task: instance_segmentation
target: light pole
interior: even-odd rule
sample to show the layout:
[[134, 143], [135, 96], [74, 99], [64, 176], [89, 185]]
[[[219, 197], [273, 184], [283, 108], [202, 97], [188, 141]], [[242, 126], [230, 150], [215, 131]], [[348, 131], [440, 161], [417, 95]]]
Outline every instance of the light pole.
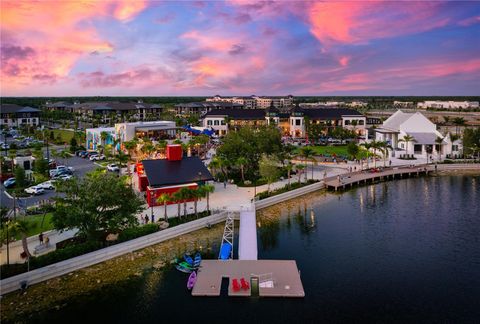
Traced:
[[154, 223], [154, 219], [153, 206], [153, 200], [154, 190], [150, 190], [150, 197], [151, 213], [151, 223]]

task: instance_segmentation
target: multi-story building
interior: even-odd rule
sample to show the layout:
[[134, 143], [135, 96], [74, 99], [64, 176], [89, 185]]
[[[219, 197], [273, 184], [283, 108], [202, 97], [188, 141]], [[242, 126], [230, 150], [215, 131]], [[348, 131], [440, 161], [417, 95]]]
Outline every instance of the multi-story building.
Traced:
[[221, 97], [220, 95], [216, 95], [215, 97], [205, 99], [208, 102], [226, 102], [236, 104], [241, 104], [244, 108], [249, 109], [264, 109], [272, 107], [279, 108], [289, 107], [293, 106], [294, 98], [291, 94], [286, 97], [273, 97], [257, 96], [253, 95], [249, 97]]
[[[445, 136], [438, 131], [436, 125], [419, 112], [413, 113], [405, 113], [398, 109], [394, 114], [384, 121], [380, 128], [375, 129], [375, 138], [379, 141], [387, 141], [394, 149], [392, 152], [395, 157], [395, 150], [405, 151], [403, 153], [425, 158], [430, 157], [438, 159], [446, 157], [446, 155], [456, 155], [460, 154], [461, 148], [461, 141], [452, 142], [449, 133]], [[408, 143], [404, 140], [410, 136], [411, 139]]]
[[419, 108], [423, 108], [450, 109], [472, 109], [479, 108], [479, 102], [477, 101], [423, 101], [425, 102], [421, 102], [417, 103], [417, 107]]
[[72, 103], [60, 101], [61, 102], [47, 102], [45, 106], [46, 110], [57, 110], [80, 114], [86, 117], [92, 118], [97, 116], [101, 117], [102, 122], [109, 122], [111, 118], [127, 120], [141, 120], [156, 119], [160, 118], [163, 110], [163, 106], [156, 104], [146, 104], [141, 101], [135, 102], [83, 102], [85, 103], [76, 102]]
[[393, 104], [395, 107], [410, 107], [414, 106], [414, 103], [410, 101], [394, 101]]
[[283, 135], [298, 138], [302, 138], [306, 136], [306, 119], [315, 124], [322, 125], [326, 127], [344, 127], [354, 131], [361, 135], [366, 135], [366, 117], [352, 109], [328, 108], [308, 109], [296, 108], [291, 109], [288, 113], [282, 113], [277, 108], [259, 109], [252, 109], [248, 110], [244, 109], [213, 110], [202, 116], [203, 123], [203, 127], [212, 128], [221, 136], [226, 134], [230, 129], [246, 125], [255, 126], [275, 124], [279, 127]]
[[1, 112], [0, 126], [3, 127], [7, 126], [10, 127], [33, 126], [38, 126], [40, 123], [40, 110], [35, 108], [29, 107], [28, 106], [24, 107], [14, 104], [1, 104], [0, 108]]
[[202, 115], [212, 110], [219, 109], [219, 110], [224, 109], [236, 109], [243, 108], [243, 104], [230, 102], [192, 102], [190, 103], [184, 103], [175, 105], [174, 109], [177, 116], [198, 115]]

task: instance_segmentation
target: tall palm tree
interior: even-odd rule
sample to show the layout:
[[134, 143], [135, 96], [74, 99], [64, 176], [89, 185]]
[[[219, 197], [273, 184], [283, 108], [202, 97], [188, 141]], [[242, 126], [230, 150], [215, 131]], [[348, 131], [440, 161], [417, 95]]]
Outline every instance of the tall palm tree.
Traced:
[[413, 136], [406, 134], [403, 138], [398, 140], [398, 142], [405, 142], [406, 144], [406, 153], [408, 156], [408, 150], [410, 141], [411, 142], [416, 142], [415, 138]]
[[301, 181], [301, 175], [304, 169], [305, 169], [305, 165], [301, 164], [297, 164], [296, 166], [295, 164], [295, 168], [298, 174], [298, 182], [300, 185]]
[[464, 118], [462, 117], [457, 117], [453, 119], [453, 123], [456, 127], [456, 135], [458, 135], [460, 126], [464, 126], [466, 122]]
[[197, 219], [198, 217], [198, 210], [197, 208], [198, 200], [204, 197], [203, 187], [200, 186], [195, 189], [190, 189], [190, 197], [194, 199], [194, 212], [196, 216]]
[[389, 145], [388, 142], [384, 141], [379, 141], [377, 145], [379, 150], [382, 154], [383, 160], [383, 166], [386, 167], [386, 160], [388, 156], [389, 152], [389, 149], [393, 149], [392, 146]]
[[441, 160], [442, 152], [442, 148], [443, 138], [437, 136], [435, 140], [436, 145], [438, 145], [438, 149], [437, 151], [439, 156], [439, 160]]
[[184, 209], [184, 214], [185, 218], [187, 214], [187, 201], [193, 198], [192, 195], [192, 189], [191, 189], [187, 187], [182, 187], [179, 191], [182, 198]]
[[382, 145], [379, 141], [373, 140], [372, 140], [371, 144], [370, 142], [371, 147], [373, 150], [374, 168], [376, 168], [376, 163], [377, 153], [376, 155], [377, 150], [381, 149], [381, 145]]
[[168, 222], [167, 209], [167, 203], [171, 201], [172, 197], [168, 194], [167, 193], [163, 193], [157, 198], [157, 202], [164, 205], [164, 218], [166, 222]]
[[183, 195], [180, 191], [176, 191], [172, 196], [172, 198], [175, 202], [177, 204], [178, 210], [178, 217], [180, 220], [181, 214], [180, 216], [181, 210], [181, 204], [183, 199]]
[[366, 142], [359, 145], [363, 146], [366, 149], [367, 153], [366, 162], [367, 160], [367, 169], [369, 169], [369, 158], [370, 150], [372, 147], [371, 143]]
[[244, 157], [239, 157], [236, 161], [237, 166], [239, 166], [240, 167], [242, 182], [245, 182], [244, 171], [245, 166], [248, 162], [248, 160]]
[[[312, 180], [313, 178], [313, 165], [315, 161], [313, 157], [314, 151], [311, 147], [303, 147], [301, 150], [301, 155], [304, 159], [305, 165], [307, 160], [308, 160], [312, 162], [311, 170], [312, 174]], [[307, 173], [305, 173], [305, 180], [307, 180]]]
[[22, 246], [25, 254], [27, 258], [31, 258], [31, 254], [28, 248], [27, 237], [28, 232], [31, 228], [32, 226], [30, 223], [23, 220], [16, 220], [12, 221], [9, 221], [9, 230], [13, 235], [20, 234], [21, 236]]
[[208, 166], [212, 172], [212, 173], [216, 179], [217, 173], [217, 171], [220, 167], [220, 163], [218, 158], [216, 157], [214, 157], [211, 161]]
[[206, 195], [207, 201], [207, 209], [208, 213], [210, 211], [209, 206], [209, 195], [215, 191], [215, 187], [212, 185], [210, 184], [206, 184], [202, 186], [204, 191]]
[[287, 171], [288, 183], [288, 187], [290, 188], [291, 173], [294, 167], [294, 166], [291, 161], [289, 161], [286, 166]]
[[100, 134], [102, 148], [102, 155], [103, 153], [103, 148], [106, 146], [106, 142], [109, 137], [109, 133], [105, 131], [102, 131]]

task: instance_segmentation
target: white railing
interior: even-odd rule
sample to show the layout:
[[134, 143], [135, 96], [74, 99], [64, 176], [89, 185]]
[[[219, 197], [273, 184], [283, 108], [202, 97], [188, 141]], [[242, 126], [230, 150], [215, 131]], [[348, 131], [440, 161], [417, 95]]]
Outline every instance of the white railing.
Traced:
[[116, 257], [142, 249], [147, 247], [205, 227], [209, 225], [220, 223], [226, 219], [227, 212], [222, 212], [170, 228], [109, 247], [53, 264], [8, 278], [0, 281], [0, 294], [5, 294], [20, 289], [23, 283], [29, 285], [34, 284], [60, 276]]

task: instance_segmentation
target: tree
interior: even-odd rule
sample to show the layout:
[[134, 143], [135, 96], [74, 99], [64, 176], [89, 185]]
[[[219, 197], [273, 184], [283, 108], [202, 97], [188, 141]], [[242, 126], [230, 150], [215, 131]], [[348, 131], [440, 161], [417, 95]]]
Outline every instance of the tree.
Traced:
[[376, 167], [377, 151], [381, 146], [380, 142], [373, 140], [370, 144], [370, 145], [373, 150], [374, 167], [375, 169]]
[[52, 219], [54, 226], [57, 230], [72, 229], [76, 228], [79, 229], [79, 233], [89, 239], [97, 239], [103, 235], [110, 233], [116, 233], [126, 228], [131, 227], [137, 224], [137, 219], [135, 215], [142, 210], [143, 201], [138, 198], [131, 187], [127, 186], [125, 178], [108, 173], [93, 172], [88, 174], [82, 179], [74, 179], [63, 182], [57, 187], [57, 191], [64, 193], [64, 196], [55, 196], [56, 207]]
[[360, 150], [359, 146], [354, 142], [350, 142], [347, 146], [347, 153], [353, 158], [351, 159], [356, 159], [357, 156]]
[[275, 157], [271, 156], [263, 155], [260, 161], [259, 166], [259, 171], [261, 176], [265, 179], [266, 179], [268, 184], [267, 191], [268, 193], [270, 190], [270, 184], [277, 180], [280, 174], [280, 172], [278, 166], [279, 162], [277, 161]]
[[210, 211], [209, 206], [209, 195], [215, 191], [215, 187], [214, 186], [209, 184], [206, 184], [202, 186], [204, 191], [206, 195], [207, 201], [207, 205], [206, 207], [208, 212]]
[[116, 160], [119, 165], [119, 167], [125, 166], [129, 160], [129, 155], [124, 153], [121, 151], [119, 151], [117, 155], [115, 157]]
[[202, 198], [204, 193], [202, 187], [198, 187], [195, 189], [190, 189], [190, 197], [194, 199], [194, 212], [196, 216], [197, 219], [198, 217], [198, 210], [197, 208], [198, 200]]
[[172, 198], [175, 202], [177, 204], [178, 210], [178, 218], [180, 219], [181, 215], [180, 217], [181, 204], [183, 199], [183, 195], [180, 191], [176, 191], [172, 196]]
[[15, 170], [15, 183], [17, 188], [19, 189], [24, 188], [27, 184], [25, 170], [21, 167], [17, 167]]
[[31, 223], [28, 222], [24, 220], [13, 220], [8, 222], [7, 226], [9, 227], [9, 232], [13, 235], [11, 236], [16, 236], [17, 234], [21, 235], [21, 238], [23, 250], [27, 258], [31, 258], [31, 254], [28, 248], [27, 236], [29, 231], [32, 227]]
[[287, 167], [285, 167], [287, 171], [288, 183], [288, 187], [290, 188], [291, 173], [294, 167], [293, 163], [290, 161], [289, 161], [286, 166]]
[[437, 151], [439, 156], [439, 160], [441, 160], [442, 151], [442, 147], [443, 139], [442, 137], [437, 136], [435, 140], [436, 145], [438, 146], [438, 150]]
[[[475, 155], [475, 154], [480, 146], [480, 128], [474, 129], [473, 129], [468, 128], [464, 130], [463, 136], [463, 140], [464, 154], [469, 155]], [[454, 141], [453, 136], [452, 137], [452, 141]]]
[[187, 214], [187, 201], [193, 198], [191, 191], [193, 190], [187, 187], [182, 187], [179, 191], [181, 197], [183, 202], [184, 208], [184, 214], [185, 218]]
[[73, 136], [70, 141], [70, 150], [72, 153], [76, 151], [77, 149], [78, 144], [76, 139], [75, 136]]
[[300, 185], [301, 181], [301, 175], [304, 169], [305, 169], [305, 165], [301, 164], [297, 164], [295, 167], [296, 170], [298, 174], [298, 182]]
[[162, 193], [157, 199], [157, 203], [165, 205], [164, 206], [164, 218], [168, 223], [167, 208], [167, 203], [171, 201], [172, 197], [168, 194], [166, 193]]
[[453, 123], [456, 127], [455, 126], [456, 131], [456, 135], [458, 135], [460, 127], [465, 125], [466, 123], [465, 119], [462, 117], [457, 117], [453, 119]]
[[236, 165], [239, 166], [241, 173], [242, 182], [245, 182], [244, 172], [244, 168], [247, 163], [248, 163], [247, 159], [243, 157], [239, 157], [236, 161]]
[[385, 141], [380, 141], [382, 142], [377, 142], [377, 148], [382, 152], [383, 162], [383, 166], [386, 167], [386, 160], [388, 156], [389, 152], [389, 149], [394, 149]]
[[406, 153], [408, 156], [408, 150], [410, 141], [411, 142], [416, 142], [415, 138], [413, 136], [406, 134], [408, 135], [406, 135], [401, 139], [397, 141], [400, 142], [405, 142], [406, 146]]
[[108, 132], [104, 131], [103, 130], [100, 134], [102, 149], [102, 154], [104, 153], [103, 150], [103, 149], [106, 145], [106, 142], [107, 140], [110, 136]]
[[[301, 150], [301, 155], [304, 159], [305, 165], [307, 161], [308, 160], [312, 162], [311, 168], [312, 176], [312, 181], [313, 179], [313, 166], [316, 161], [313, 156], [314, 152], [314, 150], [310, 147], [303, 147]], [[305, 173], [305, 180], [307, 180], [307, 173]]]
[[369, 158], [370, 148], [372, 147], [371, 143], [366, 142], [361, 144], [366, 150], [367, 152], [366, 162], [367, 160], [367, 169], [369, 169]]

